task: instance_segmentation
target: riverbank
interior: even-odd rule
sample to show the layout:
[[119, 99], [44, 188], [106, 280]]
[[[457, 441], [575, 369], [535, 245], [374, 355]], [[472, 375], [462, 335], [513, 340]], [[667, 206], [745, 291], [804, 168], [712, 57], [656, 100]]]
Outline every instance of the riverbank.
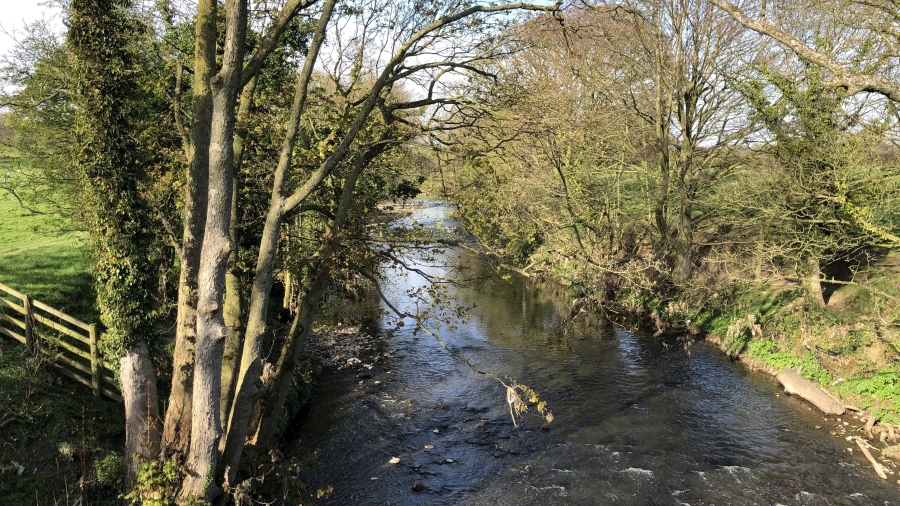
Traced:
[[887, 428], [886, 437], [900, 425], [900, 252], [889, 252], [842, 274], [844, 281], [823, 284], [824, 307], [808, 296], [808, 288], [785, 272], [753, 273], [712, 265], [697, 266], [694, 276], [686, 283], [675, 283], [655, 265], [639, 261], [619, 266], [620, 274], [555, 252], [546, 246], [527, 260], [527, 268], [535, 279], [559, 285], [566, 303], [571, 305], [573, 314], [581, 310], [604, 313], [614, 319], [625, 320], [655, 333], [677, 336], [684, 342], [705, 338], [716, 344], [731, 358], [752, 361], [767, 371], [779, 372], [786, 367], [800, 370], [803, 377], [813, 381], [840, 398], [844, 404], [856, 407], [876, 417], [875, 434]]
[[[629, 292], [612, 303], [617, 310], [658, 334], [677, 335], [686, 346], [697, 340], [704, 340], [747, 368], [773, 378], [785, 368], [792, 368], [840, 401], [848, 411], [841, 417], [823, 416], [823, 423], [837, 437], [859, 437], [869, 442], [871, 451], [890, 469], [896, 469], [896, 461], [900, 460], [900, 349], [900, 337], [895, 326], [897, 310], [893, 293], [897, 289], [895, 272], [874, 264], [872, 269], [859, 275], [860, 282], [830, 287], [827, 307], [819, 307], [811, 303], [801, 285], [788, 279], [776, 279], [763, 285], [719, 286], [698, 300], [695, 292], [675, 291], [668, 297], [636, 297]], [[894, 258], [890, 256], [881, 262], [890, 266]], [[806, 409], [818, 409], [806, 402]], [[893, 463], [887, 465], [885, 459], [893, 459]]]
[[609, 251], [597, 243], [579, 246], [563, 233], [534, 240], [537, 247], [522, 249], [510, 231], [481, 226], [479, 209], [463, 208], [463, 220], [471, 232], [479, 236], [498, 269], [522, 273], [534, 279], [560, 286], [562, 304], [568, 306], [570, 319], [583, 311], [600, 313], [612, 319], [641, 327], [659, 335], [673, 335], [686, 345], [698, 339], [706, 339], [732, 358], [756, 370], [773, 375], [790, 366], [841, 400], [842, 404], [857, 408], [871, 428], [862, 435], [880, 445], [899, 442], [900, 433], [900, 251], [882, 250], [859, 258], [854, 265], [837, 263], [825, 269], [821, 300], [811, 296], [809, 281], [789, 277], [797, 273], [760, 263], [758, 258], [740, 258], [707, 248], [701, 255], [689, 281], [675, 282], [666, 266], [666, 257], [637, 242], [629, 253]]
[[[900, 421], [900, 341], [891, 321], [858, 306], [854, 309], [835, 306], [823, 308], [811, 307], [801, 289], [782, 286], [777, 289], [769, 285], [745, 291], [720, 311], [702, 311], [697, 315], [696, 324], [705, 338], [720, 347], [723, 352], [757, 370], [775, 374], [788, 367], [801, 371], [802, 376], [817, 383], [857, 412], [864, 411], [876, 420], [875, 435], [884, 427], [887, 439], [898, 442], [892, 430]], [[850, 295], [837, 291], [832, 296], [832, 300]]]
[[[118, 504], [123, 484], [125, 460], [122, 454], [124, 438], [124, 414], [121, 405], [105, 398], [98, 400], [92, 397], [90, 390], [56, 373], [48, 359], [29, 355], [23, 346], [7, 338], [0, 338], [0, 433], [3, 439], [0, 448], [0, 496], [10, 504]], [[295, 384], [287, 403], [282, 428], [303, 409], [322, 370], [345, 371], [363, 378], [371, 377], [372, 367], [391, 356], [381, 352], [384, 340], [361, 331], [359, 326], [317, 327], [307, 339], [303, 358], [295, 376]]]
[[[900, 438], [900, 261], [900, 253], [887, 250], [863, 263], [826, 275], [833, 283], [822, 282], [823, 305], [808, 294], [809, 286], [786, 271], [745, 270], [734, 258], [728, 266], [711, 262], [696, 266], [691, 280], [676, 284], [653, 260], [653, 252], [640, 250], [630, 261], [610, 267], [591, 263], [583, 253], [566, 254], [564, 245], [546, 243], [526, 257], [517, 259], [510, 254], [495, 257], [495, 263], [502, 271], [505, 265], [524, 266], [505, 270], [522, 273], [534, 279], [560, 286], [560, 303], [569, 307], [569, 319], [583, 312], [603, 314], [613, 320], [660, 335], [675, 336], [685, 347], [702, 338], [748, 368], [773, 376], [787, 367], [799, 371], [802, 377], [812, 381], [853, 410], [850, 419], [859, 418], [860, 430], [855, 433], [894, 458]], [[492, 255], [509, 253], [502, 249], [490, 251]]]

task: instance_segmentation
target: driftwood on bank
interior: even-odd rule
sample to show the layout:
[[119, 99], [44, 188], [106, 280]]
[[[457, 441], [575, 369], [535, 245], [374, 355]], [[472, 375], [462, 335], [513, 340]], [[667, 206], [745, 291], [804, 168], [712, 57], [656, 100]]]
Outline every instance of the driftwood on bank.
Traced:
[[798, 372], [790, 368], [785, 368], [775, 378], [784, 386], [785, 392], [790, 395], [798, 395], [813, 404], [822, 411], [827, 414], [836, 415], [840, 415], [845, 412], [845, 408], [840, 402], [830, 395], [816, 384], [800, 376]]
[[864, 441], [860, 438], [856, 436], [855, 440], [857, 444], [863, 453], [869, 461], [880, 478], [886, 480], [887, 478], [885, 473], [881, 465], [876, 461], [868, 450]]

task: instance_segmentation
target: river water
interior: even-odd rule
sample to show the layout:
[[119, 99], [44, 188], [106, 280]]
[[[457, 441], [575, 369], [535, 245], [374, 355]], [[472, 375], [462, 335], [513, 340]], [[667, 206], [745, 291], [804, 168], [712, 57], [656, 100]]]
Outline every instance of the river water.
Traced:
[[[467, 253], [450, 250], [434, 259], [411, 253], [404, 259], [428, 274], [469, 279], [464, 285], [446, 287], [456, 302], [472, 306], [469, 321], [437, 331], [447, 346], [484, 370], [534, 387], [547, 402], [556, 420], [547, 428], [536, 414], [526, 415], [513, 426], [502, 386], [450, 356], [432, 336], [414, 332], [411, 319], [384, 343], [372, 368], [325, 373], [303, 421], [292, 428], [289, 454], [300, 457], [319, 451], [318, 465], [300, 478], [313, 490], [332, 486], [332, 493], [318, 504], [546, 505], [551, 504], [705, 505], [709, 504], [900, 505], [898, 474], [889, 474], [887, 483], [878, 478], [858, 449], [840, 433], [849, 417], [826, 417], [798, 399], [783, 396], [774, 380], [745, 370], [711, 347], [699, 343], [687, 351], [674, 340], [630, 333], [598, 318], [559, 307], [545, 288], [515, 277], [507, 281], [487, 275], [491, 270]], [[389, 268], [384, 293], [401, 309], [416, 308], [408, 294], [424, 282], [420, 275]], [[454, 226], [448, 206], [433, 202], [394, 225]], [[374, 330], [394, 328], [387, 315]]]

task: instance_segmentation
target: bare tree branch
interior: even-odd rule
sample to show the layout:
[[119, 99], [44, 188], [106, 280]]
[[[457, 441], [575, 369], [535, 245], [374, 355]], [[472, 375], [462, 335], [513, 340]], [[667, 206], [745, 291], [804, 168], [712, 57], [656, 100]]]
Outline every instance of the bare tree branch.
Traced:
[[283, 7], [267, 32], [259, 42], [243, 69], [241, 87], [246, 86], [254, 76], [258, 74], [262, 67], [265, 60], [268, 56], [277, 46], [279, 39], [287, 28], [289, 24], [300, 11], [316, 3], [319, 0], [289, 0]]
[[867, 92], [878, 93], [896, 102], [900, 102], [900, 84], [883, 76], [859, 74], [854, 73], [829, 55], [814, 49], [798, 39], [761, 19], [752, 19], [739, 8], [725, 0], [708, 0], [713, 4], [725, 11], [742, 25], [756, 32], [770, 37], [787, 46], [799, 56], [831, 71], [835, 75], [827, 84], [846, 90], [847, 95], [854, 95], [861, 92]]

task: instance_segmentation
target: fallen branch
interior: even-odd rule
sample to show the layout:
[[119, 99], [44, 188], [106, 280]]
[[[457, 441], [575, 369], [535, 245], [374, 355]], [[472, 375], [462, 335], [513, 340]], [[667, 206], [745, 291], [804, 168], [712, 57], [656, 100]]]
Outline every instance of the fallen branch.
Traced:
[[868, 450], [865, 446], [864, 441], [860, 438], [855, 436], [855, 441], [863, 453], [872, 465], [876, 472], [882, 479], [886, 480], [887, 478], [881, 465], [876, 461]]

